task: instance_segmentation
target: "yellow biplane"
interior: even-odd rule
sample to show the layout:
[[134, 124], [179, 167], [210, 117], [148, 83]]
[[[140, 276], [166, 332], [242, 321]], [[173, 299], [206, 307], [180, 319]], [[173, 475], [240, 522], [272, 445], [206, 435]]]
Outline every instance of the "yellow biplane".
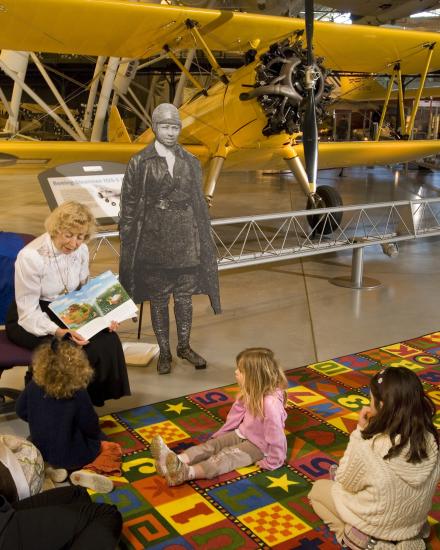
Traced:
[[379, 25], [398, 20], [407, 16], [440, 7], [438, 0], [390, 0], [386, 2], [382, 0], [324, 0], [322, 4], [344, 12], [350, 12], [353, 22], [360, 24]]
[[[166, 54], [184, 70], [177, 56], [178, 52], [195, 48], [203, 50], [217, 77], [217, 82], [206, 90], [191, 76], [197, 93], [180, 108], [183, 124], [181, 142], [187, 149], [200, 158], [206, 173], [206, 194], [211, 197], [221, 170], [291, 169], [312, 206], [336, 206], [342, 203], [336, 192], [316, 189], [316, 177], [305, 172], [301, 124], [308, 105], [316, 106], [316, 112], [324, 109], [330, 93], [325, 79], [329, 71], [392, 75], [398, 65], [400, 75], [420, 74], [421, 88], [427, 72], [440, 69], [440, 47], [435, 47], [438, 34], [362, 26], [315, 22], [312, 59], [307, 43], [307, 29], [302, 19], [170, 6], [121, 0], [2, 0], [0, 7], [0, 45], [3, 49], [108, 56], [133, 59], [144, 59]], [[85, 160], [125, 161], [154, 138], [150, 129], [131, 144], [117, 112], [113, 112], [111, 119], [111, 142], [34, 142], [0, 141], [0, 161], [27, 165], [34, 160], [42, 166]], [[394, 142], [319, 142], [319, 168], [383, 164], [408, 161], [440, 152], [440, 141], [401, 140]], [[243, 66], [228, 75], [221, 69], [213, 52], [238, 51], [243, 55]]]

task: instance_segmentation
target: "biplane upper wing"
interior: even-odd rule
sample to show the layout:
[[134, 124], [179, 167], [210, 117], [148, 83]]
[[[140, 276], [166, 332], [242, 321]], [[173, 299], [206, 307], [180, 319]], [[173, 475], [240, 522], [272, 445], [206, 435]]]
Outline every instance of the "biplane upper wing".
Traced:
[[[123, 0], [3, 0], [0, 4], [0, 47], [4, 49], [140, 58], [150, 57], [161, 52], [165, 43], [173, 50], [195, 47], [194, 37], [186, 23], [188, 19], [197, 22], [198, 29], [211, 50], [245, 51], [258, 39], [261, 47], [304, 31], [304, 21], [299, 19], [168, 6]], [[284, 133], [268, 138], [260, 133], [265, 123], [261, 110], [256, 111], [253, 102], [239, 102], [240, 81], [248, 82], [250, 76], [245, 74], [228, 84], [228, 105], [222, 89], [210, 96], [207, 109], [201, 107], [202, 96], [191, 102], [191, 111], [183, 121], [184, 130], [190, 120], [192, 141], [183, 144], [204, 163], [211, 158], [219, 138], [227, 134], [230, 141], [230, 150], [224, 164], [225, 170], [274, 169], [286, 168], [283, 150], [287, 137]], [[324, 67], [335, 70], [366, 72], [388, 72], [398, 60], [403, 74], [418, 74], [426, 64], [430, 47], [432, 70], [440, 68], [440, 47], [432, 49], [439, 35], [430, 33], [316, 22], [314, 36], [315, 55], [324, 57]], [[0, 165], [35, 166], [45, 167], [63, 162], [93, 159], [126, 161], [143, 143], [123, 143], [127, 136], [120, 135], [115, 143], [61, 142], [33, 142], [1, 141]], [[321, 144], [319, 148], [319, 168], [404, 161], [436, 153], [440, 147], [438, 141]], [[298, 154], [302, 157], [302, 144], [292, 144]], [[221, 98], [214, 115], [214, 104]], [[244, 105], [248, 105], [245, 120]]]
[[[160, 52], [165, 44], [175, 51], [194, 47], [194, 40], [186, 24], [187, 19], [195, 21], [202, 36], [212, 50], [229, 51], [247, 51], [250, 43], [258, 39], [265, 45], [304, 30], [304, 20], [292, 18], [176, 6], [168, 6], [123, 0], [3, 0], [0, 6], [0, 47], [4, 49], [139, 58], [150, 57]], [[437, 42], [439, 35], [434, 33], [352, 25], [316, 22], [314, 36], [315, 55], [325, 57], [324, 65], [334, 70], [365, 72], [387, 72], [399, 60], [403, 74], [419, 73], [426, 58], [426, 45]], [[431, 69], [440, 69], [440, 48], [435, 48], [431, 63]]]
[[386, 3], [381, 0], [325, 0], [324, 5], [346, 12], [351, 12], [353, 18], [363, 24], [381, 24], [438, 7], [439, 3], [438, 0], [388, 0]]
[[[385, 100], [387, 93], [387, 88], [379, 83], [376, 77], [340, 77], [338, 86], [332, 91], [332, 95], [336, 103], [345, 102], [367, 102], [372, 101], [379, 102]], [[440, 86], [430, 87], [425, 86], [421, 92], [421, 98], [436, 98], [440, 97]], [[405, 99], [415, 98], [418, 90], [414, 88], [411, 89], [405, 88]], [[391, 93], [390, 98], [394, 100], [398, 98], [398, 90], [394, 89]]]

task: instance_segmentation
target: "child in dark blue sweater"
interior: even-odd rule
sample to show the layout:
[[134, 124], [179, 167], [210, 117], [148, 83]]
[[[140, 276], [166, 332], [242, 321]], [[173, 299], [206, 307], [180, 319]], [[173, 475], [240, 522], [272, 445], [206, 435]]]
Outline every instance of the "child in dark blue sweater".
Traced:
[[72, 483], [92, 488], [99, 492], [109, 492], [113, 487], [112, 481], [99, 473], [111, 473], [111, 469], [120, 467], [120, 448], [116, 443], [103, 442], [104, 436], [100, 429], [98, 418], [86, 389], [93, 375], [93, 371], [83, 350], [69, 341], [54, 339], [43, 344], [35, 351], [33, 359], [33, 378], [18, 398], [16, 410], [18, 416], [29, 423], [30, 433], [32, 441], [39, 449], [45, 461], [52, 466], [70, 471], [75, 470], [70, 476]]

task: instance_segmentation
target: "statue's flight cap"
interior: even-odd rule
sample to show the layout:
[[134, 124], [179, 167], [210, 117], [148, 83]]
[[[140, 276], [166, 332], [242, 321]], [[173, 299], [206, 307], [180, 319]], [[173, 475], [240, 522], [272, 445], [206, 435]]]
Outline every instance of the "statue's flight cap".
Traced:
[[181, 125], [180, 115], [178, 110], [173, 104], [167, 103], [162, 103], [155, 108], [152, 114], [152, 121], [153, 125], [168, 123]]

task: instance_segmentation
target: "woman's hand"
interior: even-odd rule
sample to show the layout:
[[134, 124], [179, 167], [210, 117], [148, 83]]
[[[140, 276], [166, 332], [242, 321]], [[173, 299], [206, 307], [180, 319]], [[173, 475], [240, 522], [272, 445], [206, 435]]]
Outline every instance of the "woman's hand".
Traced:
[[109, 331], [112, 332], [117, 331], [117, 330], [119, 327], [119, 322], [115, 321], [111, 321], [110, 325], [109, 326]]
[[58, 338], [62, 338], [67, 334], [69, 334], [72, 341], [78, 345], [83, 346], [88, 345], [89, 341], [85, 339], [75, 331], [74, 331], [67, 329], [58, 328], [55, 333], [55, 334]]
[[371, 407], [367, 406], [363, 406], [359, 414], [358, 425], [361, 430], [362, 430], [367, 427], [367, 426], [372, 415]]

